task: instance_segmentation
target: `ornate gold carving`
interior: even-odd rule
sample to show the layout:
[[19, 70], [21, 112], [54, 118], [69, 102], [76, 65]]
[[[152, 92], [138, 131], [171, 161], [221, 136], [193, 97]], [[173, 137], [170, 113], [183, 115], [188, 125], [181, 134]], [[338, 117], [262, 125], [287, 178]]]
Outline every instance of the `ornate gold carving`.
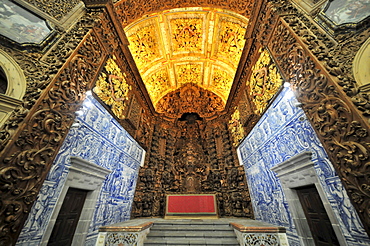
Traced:
[[173, 52], [202, 52], [203, 42], [202, 38], [203, 32], [202, 23], [202, 19], [198, 18], [178, 18], [170, 20], [170, 24], [172, 32], [172, 38], [171, 40], [173, 44]]
[[158, 44], [159, 42], [156, 36], [156, 29], [154, 24], [150, 24], [139, 29], [132, 33], [128, 38], [130, 43], [129, 47], [132, 54], [135, 60], [137, 66], [140, 71], [149, 64], [160, 57], [160, 53]]
[[249, 93], [256, 108], [255, 113], [259, 115], [263, 113], [267, 106], [270, 100], [276, 93], [281, 86], [283, 81], [279, 72], [270, 55], [266, 49], [260, 49], [261, 54], [258, 60], [252, 69], [253, 71], [249, 81], [246, 83], [249, 88]]
[[253, 217], [249, 195], [243, 167], [237, 164], [227, 126], [229, 122], [219, 118], [215, 121], [208, 121], [200, 118], [197, 114], [191, 113], [184, 115], [173, 123], [161, 120], [155, 124], [151, 148], [147, 151], [150, 158], [140, 171], [133, 206], [133, 217], [154, 216], [164, 216], [165, 194], [172, 193], [215, 193], [218, 201], [218, 208], [221, 216], [234, 216]]
[[[154, 105], [166, 94], [161, 92], [170, 92], [175, 90], [187, 83], [193, 83], [217, 94], [226, 102], [230, 91], [230, 78], [234, 76], [244, 43], [243, 37], [248, 20], [239, 15], [224, 10], [200, 7], [192, 7], [165, 11], [146, 16], [126, 27], [125, 31], [129, 38], [131, 50], [145, 85]], [[152, 80], [151, 76], [161, 70], [167, 70], [166, 80], [162, 75]], [[219, 69], [214, 74], [214, 68]], [[231, 24], [230, 28], [223, 27]], [[153, 87], [154, 80], [157, 86]], [[157, 84], [162, 81], [161, 85]]]
[[223, 20], [220, 24], [221, 26], [219, 37], [220, 40], [217, 55], [225, 58], [222, 59], [227, 59], [235, 67], [237, 67], [244, 47], [245, 41], [244, 34], [245, 36], [245, 26], [235, 22]]
[[140, 18], [144, 16], [144, 14], [149, 14], [166, 10], [170, 9], [190, 7], [198, 6], [225, 9], [227, 9], [246, 17], [249, 18], [255, 1], [236, 0], [232, 1], [224, 0], [187, 0], [183, 1], [163, 0], [155, 0], [151, 1], [143, 0], [137, 0], [133, 2], [131, 1], [122, 1], [118, 2], [115, 6], [120, 19], [123, 25], [125, 26]]
[[236, 147], [241, 141], [244, 138], [245, 134], [242, 123], [241, 122], [240, 112], [238, 108], [236, 108], [234, 112], [231, 116], [231, 120], [229, 122], [229, 129], [233, 138], [233, 145]]
[[124, 119], [126, 116], [126, 110], [128, 98], [129, 91], [131, 90], [131, 86], [127, 84], [126, 75], [120, 71], [122, 70], [118, 66], [114, 59], [109, 58], [105, 66], [104, 65], [105, 72], [102, 72], [98, 79], [94, 88], [94, 91], [99, 98], [106, 104], [111, 107], [112, 112], [120, 119]]
[[164, 114], [164, 116], [175, 119], [180, 118], [182, 114], [187, 113], [198, 113], [202, 117], [210, 117], [214, 116], [222, 110], [224, 106], [222, 99], [215, 94], [209, 91], [203, 89], [196, 85], [188, 83], [179, 89], [166, 95], [157, 103], [156, 108], [157, 112]]
[[219, 93], [222, 98], [226, 101], [228, 97], [233, 81], [233, 79], [226, 71], [216, 68], [214, 70], [212, 81], [213, 84], [211, 88], [216, 92]]
[[188, 63], [190, 64], [182, 64], [176, 65], [175, 70], [176, 70], [177, 78], [177, 83], [180, 87], [181, 86], [188, 83], [198, 84], [198, 85], [202, 84], [202, 65], [200, 64]]
[[170, 86], [170, 84], [167, 69], [163, 69], [158, 71], [157, 71], [153, 74], [147, 79], [145, 79], [146, 83], [146, 87], [154, 105], [156, 105], [157, 101], [163, 96], [166, 91]]

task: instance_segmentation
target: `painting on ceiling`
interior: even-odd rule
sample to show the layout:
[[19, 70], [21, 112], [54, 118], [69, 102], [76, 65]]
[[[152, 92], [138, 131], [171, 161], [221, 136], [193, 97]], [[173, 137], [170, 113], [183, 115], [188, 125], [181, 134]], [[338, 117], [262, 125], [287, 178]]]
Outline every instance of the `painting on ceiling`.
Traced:
[[37, 44], [41, 43], [44, 39], [48, 37], [52, 31], [48, 26], [45, 20], [44, 20], [30, 12], [16, 4], [8, 0], [2, 0], [0, 3], [0, 33], [1, 35], [21, 44], [32, 43]]
[[370, 0], [335, 0], [333, 1], [329, 1], [324, 11], [325, 15], [333, 22], [338, 25], [349, 23], [357, 23], [361, 21], [370, 15]]

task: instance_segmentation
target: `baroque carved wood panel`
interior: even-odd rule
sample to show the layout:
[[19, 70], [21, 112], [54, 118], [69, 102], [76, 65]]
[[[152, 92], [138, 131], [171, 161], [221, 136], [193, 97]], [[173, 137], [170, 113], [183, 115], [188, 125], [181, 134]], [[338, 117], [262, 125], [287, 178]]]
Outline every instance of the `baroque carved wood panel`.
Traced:
[[370, 200], [369, 177], [370, 171], [368, 170], [370, 143], [369, 126], [354, 105], [351, 100], [337, 83], [338, 79], [335, 75], [325, 69], [322, 65], [307, 48], [305, 42], [305, 38], [299, 38], [295, 34], [294, 29], [289, 25], [289, 21], [281, 19], [274, 30], [271, 41], [268, 46], [284, 74], [291, 84], [299, 101], [302, 103], [302, 107], [311, 122], [323, 144], [338, 174], [347, 190], [349, 196], [358, 212], [367, 232], [370, 233]]

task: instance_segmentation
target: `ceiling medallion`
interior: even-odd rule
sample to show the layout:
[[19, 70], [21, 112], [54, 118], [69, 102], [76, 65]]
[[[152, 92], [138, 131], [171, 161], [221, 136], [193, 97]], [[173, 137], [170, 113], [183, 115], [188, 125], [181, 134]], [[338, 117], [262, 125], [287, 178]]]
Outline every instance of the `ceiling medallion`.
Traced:
[[129, 47], [156, 111], [162, 111], [163, 101], [167, 95], [188, 84], [193, 84], [209, 92], [220, 99], [224, 108], [228, 98], [245, 42], [244, 35], [249, 20], [244, 17], [230, 11], [212, 8], [193, 7], [168, 10], [146, 16], [126, 27], [125, 31], [130, 43]]

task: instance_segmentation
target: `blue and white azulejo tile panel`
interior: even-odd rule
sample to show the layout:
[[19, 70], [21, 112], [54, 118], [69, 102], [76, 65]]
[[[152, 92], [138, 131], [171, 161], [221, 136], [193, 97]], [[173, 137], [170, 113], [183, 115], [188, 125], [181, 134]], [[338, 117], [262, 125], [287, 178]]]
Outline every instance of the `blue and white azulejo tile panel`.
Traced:
[[98, 233], [98, 227], [106, 225], [121, 222], [129, 219], [138, 175], [139, 168], [145, 156], [145, 152], [133, 138], [118, 123], [105, 109], [100, 103], [91, 96], [88, 96], [84, 102], [81, 110], [77, 117], [78, 126], [71, 128], [58, 154], [38, 196], [38, 198], [33, 207], [18, 240], [17, 245], [40, 245], [56, 204], [67, 178], [69, 168], [71, 164], [70, 159], [71, 156], [76, 156], [110, 170], [111, 172], [103, 183], [90, 226], [86, 242], [86, 245], [95, 245], [95, 241]]
[[289, 207], [280, 182], [275, 173], [269, 169], [304, 151], [308, 151], [312, 152], [312, 160], [319, 179], [341, 228], [342, 232], [348, 245], [370, 245], [369, 240], [355, 210], [351, 204], [347, 194], [342, 185], [326, 153], [302, 109], [296, 106], [297, 101], [292, 92], [289, 88], [285, 88], [277, 97], [250, 133], [241, 144], [238, 149], [239, 160], [245, 169], [253, 206], [255, 217], [256, 219], [287, 228], [287, 233], [290, 245], [300, 245], [297, 233], [294, 225]]

